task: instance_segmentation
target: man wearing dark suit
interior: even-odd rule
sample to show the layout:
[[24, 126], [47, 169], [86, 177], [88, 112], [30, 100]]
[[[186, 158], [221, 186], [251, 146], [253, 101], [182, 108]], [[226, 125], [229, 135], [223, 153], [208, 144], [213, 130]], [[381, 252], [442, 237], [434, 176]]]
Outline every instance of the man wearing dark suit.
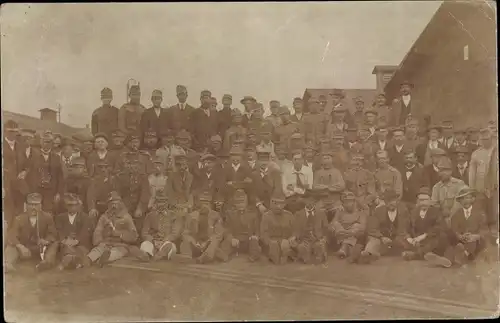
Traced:
[[42, 197], [42, 207], [43, 211], [50, 213], [54, 212], [57, 205], [64, 190], [64, 182], [62, 170], [61, 157], [52, 151], [52, 144], [53, 136], [50, 131], [46, 131], [42, 137], [40, 150], [35, 150], [33, 157], [33, 162], [29, 171], [33, 173], [31, 179], [33, 181], [30, 185], [34, 190], [36, 192], [40, 193]]
[[445, 157], [446, 157], [446, 153], [443, 149], [439, 148], [435, 149], [431, 149], [432, 163], [423, 167], [424, 176], [425, 176], [427, 181], [429, 185], [429, 187], [433, 188], [435, 184], [439, 182], [441, 179], [439, 173], [439, 169], [437, 165], [438, 165], [439, 161]]
[[226, 200], [230, 199], [230, 195], [237, 189], [243, 189], [248, 190], [248, 188], [251, 184], [252, 169], [250, 167], [247, 163], [243, 163], [242, 158], [243, 151], [238, 148], [232, 148], [229, 154], [230, 156], [230, 161], [223, 171], [224, 185], [225, 196]]
[[303, 117], [304, 117], [303, 108], [303, 101], [300, 97], [296, 97], [293, 101], [293, 105], [294, 113], [290, 118], [292, 122], [298, 123], [302, 125]]
[[387, 125], [385, 122], [379, 122], [377, 128], [375, 135], [373, 139], [374, 151], [384, 150], [388, 152], [392, 152], [393, 146], [394, 146], [392, 141], [387, 139], [389, 133]]
[[403, 184], [403, 188], [402, 201], [406, 203], [407, 208], [411, 211], [415, 205], [417, 198], [417, 194], [422, 187], [429, 187], [430, 185], [428, 182], [428, 177], [424, 175], [424, 171], [422, 166], [418, 164], [415, 152], [412, 150], [407, 149], [404, 153], [404, 166], [401, 168], [399, 170], [402, 176]]
[[390, 161], [390, 165], [398, 169], [404, 168], [405, 160], [405, 149], [406, 151], [405, 142], [405, 135], [403, 127], [395, 127], [392, 131], [393, 135], [392, 144], [388, 150], [388, 153]]
[[125, 103], [119, 110], [118, 115], [118, 127], [126, 134], [140, 132], [141, 115], [145, 111], [145, 107], [140, 103], [141, 91], [139, 85], [132, 85], [129, 90], [129, 102]]
[[202, 193], [209, 193], [213, 200], [217, 200], [223, 195], [224, 177], [221, 173], [221, 170], [216, 163], [216, 157], [211, 154], [206, 154], [201, 156], [200, 160], [203, 164], [203, 168], [200, 172], [195, 175], [193, 173], [193, 188], [195, 191], [195, 195], [198, 196]]
[[218, 124], [218, 133], [222, 139], [223, 138], [224, 138], [226, 131], [230, 128], [232, 121], [232, 112], [231, 108], [232, 102], [232, 96], [229, 94], [224, 94], [222, 100], [223, 108], [219, 111], [217, 112]]
[[465, 146], [459, 146], [454, 149], [454, 163], [452, 171], [452, 177], [462, 180], [467, 185], [469, 185], [469, 159], [470, 161], [469, 149]]
[[18, 131], [19, 131], [17, 123], [11, 120], [8, 120], [3, 128], [5, 129], [3, 143], [3, 169], [4, 187], [5, 195], [4, 199], [5, 203], [5, 219], [9, 222], [17, 214], [23, 211], [23, 196], [18, 188], [18, 177], [22, 171], [23, 161], [24, 159], [22, 155], [23, 148], [17, 140]]
[[208, 142], [209, 138], [217, 133], [217, 114], [210, 110], [212, 101], [211, 96], [211, 92], [207, 90], [201, 91], [200, 101], [201, 99], [201, 107], [193, 112], [191, 116], [191, 133], [193, 137], [193, 149], [200, 152], [206, 147]]
[[400, 125], [405, 125], [408, 116], [412, 115], [413, 103], [413, 99], [411, 95], [412, 87], [413, 89], [413, 84], [408, 81], [403, 81], [400, 86], [400, 96], [393, 101], [391, 109], [393, 115], [391, 117], [395, 124]]
[[239, 102], [244, 106], [244, 110], [242, 120], [242, 124], [245, 128], [247, 127], [252, 115], [254, 108], [257, 103], [257, 102], [255, 98], [251, 96], [246, 96]]
[[106, 133], [110, 138], [112, 131], [118, 128], [118, 119], [119, 109], [111, 105], [111, 102], [113, 98], [112, 90], [106, 87], [101, 92], [101, 96], [102, 106], [93, 111], [91, 122], [91, 129], [93, 136], [97, 133]]
[[432, 164], [432, 149], [442, 149], [446, 154], [446, 147], [438, 140], [440, 136], [441, 131], [441, 127], [438, 125], [429, 125], [427, 128], [428, 135], [428, 139], [417, 146], [416, 149], [417, 156], [419, 163], [425, 166]]
[[141, 121], [140, 125], [141, 131], [141, 138], [144, 138], [144, 134], [151, 129], [156, 133], [160, 133], [162, 127], [167, 127], [168, 123], [167, 114], [167, 110], [161, 107], [162, 99], [162, 92], [159, 90], [153, 90], [151, 99], [153, 106], [145, 110], [141, 117]]
[[167, 111], [167, 127], [172, 130], [175, 136], [182, 128], [187, 130], [191, 129], [190, 125], [190, 121], [191, 115], [195, 109], [195, 108], [186, 103], [188, 95], [187, 88], [181, 84], [176, 87], [177, 97], [180, 102], [171, 107]]
[[258, 151], [258, 165], [256, 170], [251, 174], [252, 183], [249, 190], [252, 202], [257, 204], [260, 211], [263, 212], [263, 207], [269, 210], [271, 197], [277, 194], [283, 195], [282, 180], [280, 171], [276, 168], [271, 167], [270, 162], [270, 151]]

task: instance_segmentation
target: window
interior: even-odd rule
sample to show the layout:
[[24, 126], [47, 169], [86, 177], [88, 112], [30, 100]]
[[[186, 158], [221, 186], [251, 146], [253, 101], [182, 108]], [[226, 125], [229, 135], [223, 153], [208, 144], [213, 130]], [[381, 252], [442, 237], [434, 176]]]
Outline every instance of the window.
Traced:
[[469, 60], [469, 48], [467, 44], [465, 47], [464, 45], [463, 52], [464, 58], [462, 58], [466, 61]]

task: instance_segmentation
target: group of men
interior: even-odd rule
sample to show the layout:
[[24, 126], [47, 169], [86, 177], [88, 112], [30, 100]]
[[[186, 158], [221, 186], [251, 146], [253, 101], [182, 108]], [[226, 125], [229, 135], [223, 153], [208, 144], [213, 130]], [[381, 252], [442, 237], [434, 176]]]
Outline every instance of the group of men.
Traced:
[[402, 82], [401, 96], [387, 106], [384, 94], [379, 94], [371, 107], [365, 110], [362, 98], [357, 98], [354, 114], [345, 108], [343, 91], [334, 90], [330, 107], [322, 97], [309, 99], [305, 108], [301, 98], [293, 98], [293, 112], [275, 99], [269, 103], [270, 116], [264, 117], [264, 105], [249, 95], [240, 100], [244, 110], [232, 107], [232, 95], [224, 94], [221, 111], [217, 109], [217, 101], [207, 89], [201, 92], [199, 109], [187, 104], [188, 93], [185, 86], [176, 86], [178, 105], [162, 108], [162, 91], [154, 90], [151, 97], [152, 105], [148, 110], [142, 105], [139, 85], [130, 86], [129, 101], [119, 109], [111, 105], [113, 92], [107, 87], [101, 91], [102, 106], [92, 113], [92, 134], [76, 134], [69, 139], [45, 130], [40, 136], [30, 129], [20, 129], [11, 119], [4, 124], [4, 169], [5, 269], [13, 272], [18, 259], [37, 259], [39, 271], [55, 267], [62, 269], [103, 265], [129, 255], [143, 261], [169, 260], [177, 254], [204, 263], [229, 260], [239, 254], [247, 254], [249, 261], [267, 259], [279, 265], [288, 262], [321, 263], [332, 253], [353, 263], [369, 263], [384, 255], [398, 255], [407, 260], [426, 260], [439, 266], [450, 267], [472, 261], [498, 234], [498, 151], [496, 121], [483, 128], [455, 128], [449, 119], [438, 125], [416, 119], [411, 97], [412, 83]]

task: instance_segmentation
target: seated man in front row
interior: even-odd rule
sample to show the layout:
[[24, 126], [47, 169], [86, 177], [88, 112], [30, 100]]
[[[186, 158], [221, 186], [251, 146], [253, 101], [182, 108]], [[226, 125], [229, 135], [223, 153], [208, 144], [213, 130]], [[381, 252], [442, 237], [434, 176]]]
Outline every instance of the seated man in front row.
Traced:
[[288, 211], [284, 210], [285, 202], [284, 197], [278, 196], [274, 196], [271, 198], [270, 209], [265, 211], [262, 217], [260, 228], [261, 240], [266, 251], [268, 259], [276, 264], [282, 264], [286, 263], [291, 255], [291, 243], [293, 243], [295, 239], [293, 235], [294, 223], [294, 219], [293, 214]]
[[141, 235], [144, 240], [140, 247], [141, 252], [145, 255], [147, 260], [151, 256], [154, 261], [162, 259], [170, 260], [172, 256], [177, 252], [177, 245], [180, 241], [181, 235], [184, 228], [184, 219], [181, 213], [168, 210], [168, 199], [165, 190], [158, 190], [155, 195], [155, 200], [152, 211], [148, 213], [143, 224]]
[[182, 255], [195, 259], [199, 263], [208, 263], [214, 261], [217, 255], [219, 259], [221, 255], [219, 248], [220, 243], [223, 237], [223, 232], [222, 219], [219, 213], [212, 209], [212, 195], [205, 191], [200, 194], [195, 210], [187, 215], [184, 231], [182, 235], [182, 240], [180, 248]]
[[318, 264], [325, 262], [327, 258], [327, 240], [325, 234], [328, 225], [326, 213], [322, 206], [321, 199], [328, 195], [328, 188], [326, 187], [309, 189], [306, 192], [306, 196], [305, 207], [301, 210], [297, 211], [294, 216], [294, 236], [291, 243], [292, 250], [297, 252], [297, 260], [308, 264], [312, 262]]
[[99, 265], [102, 266], [107, 263], [115, 261], [124, 257], [129, 253], [129, 249], [138, 240], [138, 234], [131, 215], [128, 212], [121, 198], [117, 192], [113, 191], [110, 195], [109, 200], [109, 205], [108, 209], [99, 219], [93, 235], [93, 241], [94, 247], [87, 256], [89, 258], [85, 263], [90, 264], [99, 260]]
[[367, 264], [383, 255], [401, 255], [405, 249], [409, 217], [408, 212], [404, 204], [399, 201], [398, 196], [394, 190], [386, 190], [383, 195], [385, 205], [380, 206], [376, 208], [373, 215], [368, 219], [367, 230], [367, 240], [365, 248], [360, 255], [359, 262]]
[[19, 258], [23, 260], [32, 259], [42, 260], [36, 265], [36, 269], [40, 271], [48, 269], [55, 265], [58, 248], [57, 239], [57, 234], [53, 220], [52, 215], [41, 210], [42, 196], [38, 193], [31, 193], [27, 197], [26, 211], [15, 218], [12, 224], [9, 228], [7, 236], [7, 245], [5, 249], [4, 264], [6, 272], [15, 271], [15, 265]]
[[259, 260], [261, 255], [261, 248], [259, 242], [259, 236], [260, 216], [255, 206], [248, 206], [248, 196], [243, 189], [238, 189], [233, 193], [232, 202], [229, 208], [225, 213], [225, 227], [224, 238], [221, 244], [221, 249], [224, 254], [224, 260], [238, 253], [247, 253], [250, 261], [253, 262]]
[[425, 259], [435, 265], [448, 268], [454, 265], [461, 266], [476, 258], [479, 253], [484, 250], [485, 246], [486, 237], [488, 233], [488, 228], [486, 222], [486, 216], [480, 207], [475, 202], [476, 191], [467, 187], [460, 190], [456, 198], [457, 202], [460, 204], [460, 208], [452, 215], [450, 226], [448, 233], [445, 238], [440, 240], [440, 251], [444, 250], [444, 257], [432, 252], [426, 254]]

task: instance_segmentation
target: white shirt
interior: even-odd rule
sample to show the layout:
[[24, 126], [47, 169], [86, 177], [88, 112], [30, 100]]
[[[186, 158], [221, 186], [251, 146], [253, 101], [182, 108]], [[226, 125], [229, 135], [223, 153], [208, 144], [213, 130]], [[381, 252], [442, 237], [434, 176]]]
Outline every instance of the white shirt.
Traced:
[[232, 167], [236, 173], [239, 169], [241, 164], [237, 164], [237, 165], [232, 164]]
[[433, 163], [433, 167], [434, 171], [439, 173], [439, 168], [435, 165]]
[[260, 169], [260, 174], [262, 178], [267, 175], [268, 171], [268, 168], [264, 168], [266, 169]]
[[403, 95], [402, 98], [403, 102], [406, 107], [408, 107], [408, 106], [410, 103], [411, 99], [411, 95]]
[[386, 141], [378, 141], [379, 146], [381, 150], [384, 150], [386, 145]]
[[388, 210], [388, 216], [391, 222], [394, 222], [396, 218], [397, 214], [397, 210], [391, 211]]
[[[294, 167], [287, 168], [283, 171], [282, 178], [283, 191], [287, 197], [297, 193], [303, 193], [305, 188], [310, 188], [313, 183], [313, 174], [312, 167], [303, 165], [301, 169], [297, 171]], [[297, 185], [297, 173], [304, 187], [300, 188]], [[292, 185], [292, 190], [289, 189], [288, 185]]]
[[210, 117], [210, 109], [204, 109], [204, 113], [209, 117]]
[[425, 218], [427, 211], [427, 209], [423, 210], [425, 209], [421, 209], [419, 213], [419, 214], [422, 219]]
[[26, 148], [26, 152], [25, 153], [27, 158], [29, 158], [29, 157], [31, 153], [31, 147], [30, 146]]
[[467, 169], [468, 164], [467, 160], [463, 165], [457, 164], [457, 168], [459, 171], [460, 175], [462, 175], [463, 177], [466, 167]]
[[6, 140], [8, 144], [11, 149], [11, 150], [15, 150], [15, 142], [16, 144], [15, 140], [12, 141], [6, 138], [4, 139]]
[[310, 216], [314, 216], [314, 210], [309, 210], [305, 209], [306, 218], [308, 218]]
[[413, 169], [416, 167], [414, 165], [411, 169], [407, 168], [406, 169], [406, 178], [409, 179], [411, 177]]
[[296, 113], [295, 115], [299, 121], [300, 119], [301, 121], [303, 114], [302, 113]]
[[254, 169], [256, 161], [248, 161], [248, 164], [250, 168]]
[[447, 139], [443, 137], [438, 140], [438, 141], [442, 143], [448, 148], [450, 148], [453, 144], [454, 139], [455, 138], [451, 137]]
[[371, 133], [372, 137], [374, 135], [376, 130], [375, 127], [370, 127], [369, 129]]
[[470, 207], [466, 209], [464, 207], [463, 209], [465, 217], [465, 219], [468, 219], [471, 215], [472, 206], [470, 206]]
[[51, 153], [50, 149], [49, 151], [40, 150], [42, 155], [43, 156], [45, 161], [47, 161], [50, 155], [50, 151]]
[[179, 108], [182, 112], [185, 108], [185, 103], [178, 103], [179, 107]]
[[402, 150], [404, 145], [399, 146], [395, 145], [396, 150], [399, 154]]
[[100, 160], [101, 158], [101, 160], [105, 158], [107, 154], [107, 151], [103, 152], [104, 153], [97, 151], [96, 152], [98, 156]]
[[211, 173], [206, 173], [208, 179], [210, 179], [211, 175]]
[[437, 140], [435, 141], [429, 141], [428, 147], [431, 149], [437, 149], [438, 147], [438, 142]]
[[76, 217], [76, 213], [72, 214], [68, 214], [68, 218], [71, 225], [73, 225]]
[[154, 110], [157, 117], [159, 117], [161, 110], [162, 109], [158, 107], [154, 107]]
[[35, 226], [37, 222], [37, 218], [36, 216], [34, 217], [30, 216], [29, 219], [32, 226], [32, 227], [36, 227]]

